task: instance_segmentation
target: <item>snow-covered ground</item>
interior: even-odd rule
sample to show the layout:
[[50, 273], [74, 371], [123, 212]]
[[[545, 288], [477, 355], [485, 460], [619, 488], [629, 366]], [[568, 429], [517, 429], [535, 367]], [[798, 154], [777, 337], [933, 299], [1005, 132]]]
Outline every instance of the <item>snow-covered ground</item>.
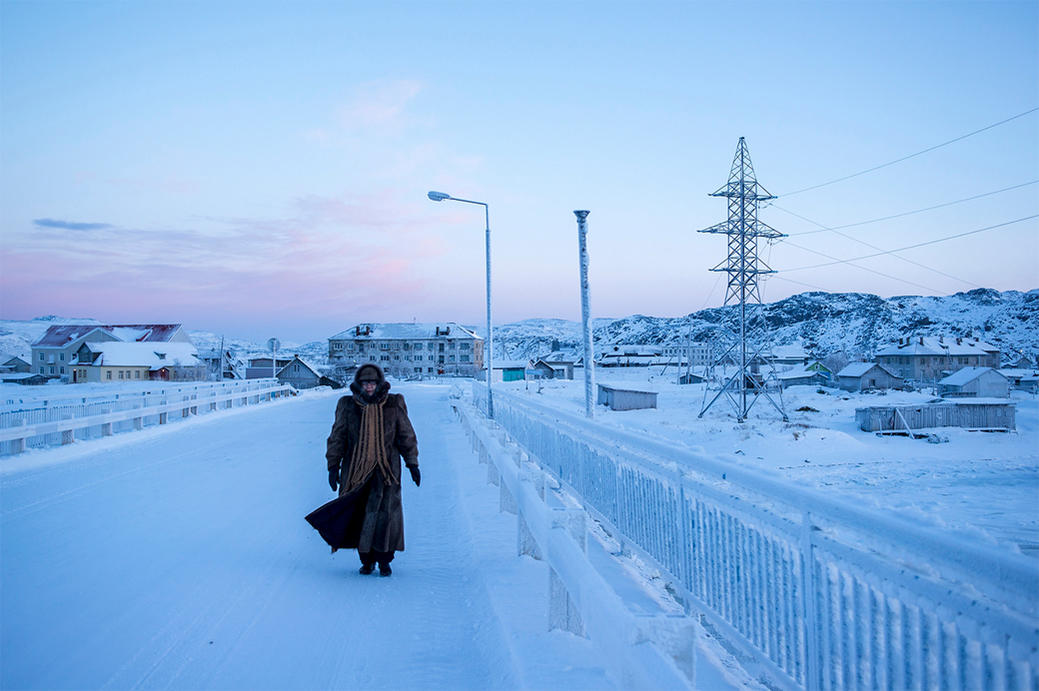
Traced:
[[[717, 400], [701, 420], [698, 416], [704, 399], [704, 385], [678, 386], [673, 369], [661, 376], [659, 368], [596, 369], [596, 382], [658, 392], [658, 409], [612, 411], [597, 405], [596, 420], [702, 451], [737, 465], [780, 475], [788, 480], [848, 496], [859, 502], [1004, 545], [1011, 550], [1039, 556], [1039, 398], [1015, 392], [1017, 433], [977, 433], [953, 428], [941, 429], [942, 444], [895, 436], [881, 437], [857, 429], [854, 408], [872, 405], [909, 404], [931, 400], [928, 394], [904, 392], [858, 394], [806, 386], [790, 387], [782, 395], [789, 422], [784, 422], [765, 399], [759, 399], [746, 423], [736, 423], [726, 400]], [[584, 414], [584, 377], [579, 369], [573, 381], [511, 382], [495, 385], [544, 405]]]
[[331, 392], [200, 417], [179, 424], [5, 458], [0, 466], [2, 580], [0, 644], [0, 688], [611, 688], [592, 642], [560, 631], [546, 632], [548, 581], [544, 564], [516, 554], [515, 517], [498, 513], [498, 499], [448, 410], [446, 385], [403, 386], [420, 441], [423, 487], [404, 486], [407, 549], [396, 558], [390, 579], [359, 575], [354, 551], [332, 554], [302, 516], [329, 499], [323, 454], [337, 396]]

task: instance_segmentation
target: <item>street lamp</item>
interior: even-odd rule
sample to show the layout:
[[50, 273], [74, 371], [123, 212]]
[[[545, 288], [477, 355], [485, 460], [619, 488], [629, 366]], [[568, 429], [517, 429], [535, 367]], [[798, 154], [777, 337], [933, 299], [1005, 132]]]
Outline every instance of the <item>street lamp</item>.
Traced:
[[492, 388], [493, 337], [491, 327], [491, 269], [490, 246], [489, 211], [487, 203], [453, 197], [445, 192], [430, 191], [426, 194], [430, 200], [437, 202], [448, 200], [483, 206], [485, 211], [485, 241], [486, 263], [486, 318], [487, 340], [487, 375], [488, 403], [487, 407], [488, 417], [493, 419], [494, 415], [493, 405]]

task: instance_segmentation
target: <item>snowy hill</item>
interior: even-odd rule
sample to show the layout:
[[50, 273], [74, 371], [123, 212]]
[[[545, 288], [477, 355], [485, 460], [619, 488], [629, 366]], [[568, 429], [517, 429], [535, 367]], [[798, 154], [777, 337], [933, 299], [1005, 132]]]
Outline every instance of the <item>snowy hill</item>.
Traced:
[[[876, 350], [902, 336], [921, 335], [973, 336], [1000, 347], [1004, 354], [1039, 354], [1039, 288], [1025, 292], [980, 289], [948, 296], [897, 296], [885, 299], [872, 294], [807, 292], [764, 306], [775, 346], [801, 342], [809, 353], [819, 357], [842, 352], [848, 357], [869, 359]], [[662, 344], [709, 340], [725, 314], [725, 308], [710, 308], [682, 317], [655, 317], [636, 314], [618, 319], [600, 318], [593, 320], [595, 343]], [[495, 327], [495, 356], [513, 359], [533, 357], [557, 350], [581, 352], [581, 323], [562, 319], [528, 319]], [[50, 316], [28, 321], [0, 320], [0, 352], [26, 357], [30, 355], [30, 344], [42, 335], [50, 325], [58, 323], [99, 323], [90, 319], [68, 319]], [[300, 344], [283, 342], [280, 353], [298, 354], [316, 365], [327, 364], [327, 335], [321, 335], [315, 340]], [[227, 335], [224, 344], [242, 357], [269, 355], [266, 345]], [[221, 336], [212, 332], [188, 330], [199, 351], [219, 348]]]
[[[807, 292], [765, 306], [766, 316], [775, 346], [801, 342], [811, 354], [820, 357], [842, 351], [850, 357], [869, 357], [885, 344], [908, 335], [928, 335], [973, 336], [1000, 347], [1004, 353], [1039, 354], [1039, 289], [1026, 292], [978, 289], [949, 296], [897, 296], [885, 299], [872, 294]], [[695, 341], [708, 341], [725, 314], [725, 308], [711, 308], [682, 317], [656, 317], [635, 315], [613, 320], [596, 320], [594, 334], [596, 343], [658, 344], [681, 343], [688, 337]], [[496, 337], [511, 358], [529, 357], [550, 352], [552, 339], [558, 342], [558, 349], [579, 351], [581, 342], [579, 322], [531, 319], [496, 328]]]

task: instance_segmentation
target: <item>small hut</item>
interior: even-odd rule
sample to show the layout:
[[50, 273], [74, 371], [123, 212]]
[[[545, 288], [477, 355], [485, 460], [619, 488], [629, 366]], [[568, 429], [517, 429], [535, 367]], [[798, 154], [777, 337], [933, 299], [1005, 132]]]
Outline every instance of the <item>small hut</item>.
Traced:
[[1010, 384], [1007, 378], [999, 372], [989, 367], [965, 367], [939, 381], [939, 395], [949, 398], [962, 397], [1009, 398]]

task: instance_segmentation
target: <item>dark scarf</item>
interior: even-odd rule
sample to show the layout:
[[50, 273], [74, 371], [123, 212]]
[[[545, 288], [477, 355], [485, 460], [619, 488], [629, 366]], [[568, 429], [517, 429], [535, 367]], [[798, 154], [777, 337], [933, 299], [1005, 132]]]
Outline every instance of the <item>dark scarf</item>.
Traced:
[[359, 439], [351, 455], [349, 472], [347, 480], [347, 492], [351, 491], [363, 485], [377, 468], [381, 471], [385, 484], [392, 485], [394, 476], [386, 453], [383, 422], [383, 407], [388, 398], [385, 392], [377, 390], [373, 398], [362, 394], [353, 396], [354, 403], [361, 408], [361, 419]]

